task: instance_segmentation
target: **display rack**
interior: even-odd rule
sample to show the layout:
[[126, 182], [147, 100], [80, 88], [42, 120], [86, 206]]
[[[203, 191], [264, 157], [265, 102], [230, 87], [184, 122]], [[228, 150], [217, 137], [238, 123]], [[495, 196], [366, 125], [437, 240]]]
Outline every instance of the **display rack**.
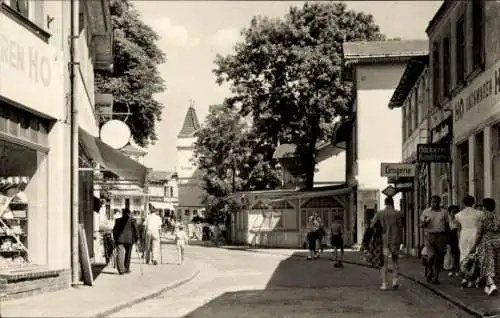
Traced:
[[0, 177], [0, 268], [23, 265], [28, 264], [27, 233], [27, 223], [28, 203], [23, 191], [26, 187], [29, 179], [26, 177]]

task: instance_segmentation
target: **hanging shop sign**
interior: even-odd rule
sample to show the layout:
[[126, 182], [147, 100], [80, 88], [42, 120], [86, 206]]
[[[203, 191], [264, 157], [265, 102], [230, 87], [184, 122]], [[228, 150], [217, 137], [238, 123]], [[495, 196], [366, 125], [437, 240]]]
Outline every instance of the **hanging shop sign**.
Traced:
[[417, 161], [422, 163], [425, 162], [429, 163], [430, 162], [451, 162], [450, 145], [446, 143], [430, 143], [426, 144], [417, 144]]
[[410, 177], [414, 177], [415, 175], [416, 168], [414, 164], [402, 163], [381, 163], [381, 177], [398, 178]]
[[480, 74], [466, 87], [452, 99], [451, 104], [453, 111], [453, 116], [454, 120], [453, 129], [454, 138], [460, 139], [464, 137], [479, 125], [492, 116], [499, 113], [498, 104], [500, 100], [500, 60]]
[[405, 192], [413, 190], [413, 182], [406, 182], [402, 183], [396, 183], [394, 186], [396, 190], [396, 192]]

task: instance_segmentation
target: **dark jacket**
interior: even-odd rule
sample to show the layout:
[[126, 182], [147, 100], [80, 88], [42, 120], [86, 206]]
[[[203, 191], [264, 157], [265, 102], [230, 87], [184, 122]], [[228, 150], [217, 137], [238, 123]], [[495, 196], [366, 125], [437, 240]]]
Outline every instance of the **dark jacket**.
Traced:
[[115, 220], [115, 224], [113, 230], [113, 237], [116, 244], [131, 244], [135, 243], [138, 239], [138, 230], [137, 225], [134, 218], [129, 216], [125, 215]]

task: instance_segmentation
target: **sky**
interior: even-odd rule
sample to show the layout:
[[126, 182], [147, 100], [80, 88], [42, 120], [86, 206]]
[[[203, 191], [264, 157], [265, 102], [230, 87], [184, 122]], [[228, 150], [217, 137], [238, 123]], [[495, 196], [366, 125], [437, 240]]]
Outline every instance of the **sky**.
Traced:
[[[291, 5], [300, 6], [305, 2], [298, 1], [153, 1], [140, 0], [132, 2], [141, 14], [143, 21], [157, 31], [161, 38], [157, 45], [167, 54], [167, 62], [159, 66], [159, 70], [167, 86], [167, 90], [155, 97], [165, 105], [162, 117], [162, 121], [158, 123], [157, 131], [159, 139], [155, 144], [146, 149], [145, 165], [156, 170], [174, 171], [177, 165], [176, 150], [177, 136], [181, 128], [190, 100], [194, 100], [199, 120], [203, 122], [210, 105], [221, 103], [229, 93], [229, 87], [219, 87], [215, 82], [215, 77], [212, 72], [214, 66], [213, 62], [217, 53], [224, 55], [231, 54], [234, 44], [238, 41], [240, 30], [248, 25], [252, 17], [258, 15], [277, 17], [285, 15]], [[345, 1], [349, 9], [372, 14], [376, 23], [380, 26], [381, 32], [390, 38], [397, 37], [404, 39], [426, 39], [425, 29], [443, 1]]]

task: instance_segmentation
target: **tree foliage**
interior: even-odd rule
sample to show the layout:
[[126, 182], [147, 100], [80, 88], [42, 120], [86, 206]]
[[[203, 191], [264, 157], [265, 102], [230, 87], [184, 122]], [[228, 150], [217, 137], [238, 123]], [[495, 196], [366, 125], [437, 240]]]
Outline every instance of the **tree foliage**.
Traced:
[[250, 26], [242, 31], [243, 40], [235, 46], [234, 53], [227, 56], [217, 56], [215, 74], [220, 85], [226, 82], [231, 84], [234, 96], [226, 100], [227, 105], [242, 104], [239, 113], [243, 116], [249, 115], [253, 118], [255, 133], [260, 137], [276, 145], [278, 141], [297, 144], [298, 162], [302, 163], [301, 169], [306, 181], [306, 187], [312, 188], [315, 166], [316, 146], [318, 142], [327, 140], [332, 136], [333, 121], [336, 116], [346, 116], [350, 114], [349, 109], [352, 83], [343, 80], [343, 51], [342, 44], [346, 41], [367, 41], [384, 39], [371, 15], [348, 10], [344, 3], [306, 3], [302, 8], [292, 7], [283, 18], [275, 19], [264, 17], [255, 17], [250, 21]]
[[270, 147], [265, 143], [261, 142], [249, 123], [236, 111], [224, 105], [212, 105], [203, 125], [195, 134], [196, 140], [195, 144], [194, 157], [197, 166], [202, 172], [203, 187], [206, 192], [205, 204], [209, 213], [221, 210], [225, 203], [224, 197], [234, 191], [240, 191], [274, 189], [279, 182], [279, 177], [271, 161], [274, 147]]
[[[159, 39], [158, 34], [150, 27], [143, 22], [137, 10], [126, 0], [111, 0], [111, 6], [112, 24], [114, 40], [113, 46], [114, 52], [114, 68], [112, 72], [96, 72], [95, 83], [99, 93], [111, 93], [114, 97], [114, 103], [113, 108], [114, 112], [122, 113], [131, 112], [126, 121], [130, 128], [135, 142], [141, 146], [145, 146], [157, 140], [156, 127], [157, 122], [161, 120], [163, 105], [153, 98], [155, 94], [163, 92], [166, 88], [165, 84], [158, 71], [158, 65], [166, 62], [166, 56], [156, 43]], [[125, 119], [125, 115], [117, 115], [121, 119]]]

